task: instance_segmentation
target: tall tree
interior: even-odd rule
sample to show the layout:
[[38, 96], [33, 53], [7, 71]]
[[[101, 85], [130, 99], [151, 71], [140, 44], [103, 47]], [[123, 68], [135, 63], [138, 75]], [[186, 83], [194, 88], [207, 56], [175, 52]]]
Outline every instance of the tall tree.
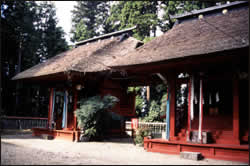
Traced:
[[5, 2], [1, 5], [6, 7], [3, 11], [3, 14], [2, 19], [5, 19], [8, 27], [10, 28], [6, 29], [6, 33], [12, 34], [8, 37], [16, 41], [17, 49], [18, 47], [17, 58], [18, 58], [17, 69], [16, 71], [17, 73], [21, 71], [21, 66], [22, 58], [23, 54], [21, 53], [26, 49], [24, 49], [26, 45], [28, 45], [31, 41], [31, 36], [33, 36], [32, 32], [34, 32], [35, 28], [33, 24], [36, 20], [35, 11], [36, 7], [36, 3], [32, 2], [27, 2], [7, 1], [3, 1]]
[[[2, 48], [1, 52], [2, 58], [1, 62], [2, 86], [3, 91], [1, 92], [3, 99], [3, 107], [6, 111], [8, 115], [15, 114], [14, 110], [15, 105], [19, 111], [15, 113], [22, 113], [23, 109], [28, 114], [32, 112], [29, 112], [30, 107], [22, 108], [21, 103], [25, 103], [22, 98], [15, 97], [20, 95], [25, 97], [26, 91], [29, 87], [19, 87], [15, 90], [16, 85], [21, 85], [16, 82], [10, 80], [15, 74], [36, 64], [41, 62], [42, 57], [48, 58], [55, 55], [60, 52], [65, 50], [67, 48], [67, 44], [63, 36], [63, 32], [61, 28], [56, 26], [55, 12], [48, 12], [43, 15], [40, 9], [46, 10], [48, 7], [42, 4], [38, 4], [32, 1], [2, 1], [1, 6], [1, 30]], [[45, 52], [39, 52], [39, 49], [43, 49]], [[55, 10], [52, 4], [51, 10]], [[16, 100], [18, 104], [14, 104]], [[17, 101], [22, 100], [22, 102]]]
[[142, 40], [146, 37], [155, 36], [156, 30], [156, 26], [158, 25], [158, 21], [159, 21], [157, 16], [158, 10], [158, 2], [156, 1], [122, 1], [116, 4], [114, 4], [111, 8], [111, 12], [110, 16], [108, 20], [113, 26], [112, 28], [115, 30], [119, 30], [137, 25], [138, 26], [136, 30], [134, 31], [134, 35], [137, 39]]
[[72, 42], [83, 40], [97, 36], [103, 33], [104, 32], [110, 31], [110, 24], [108, 24], [106, 20], [108, 17], [109, 4], [108, 2], [100, 1], [77, 1], [77, 4], [71, 12], [72, 12], [72, 27], [71, 32], [73, 35], [71, 39]]
[[58, 54], [59, 53], [68, 49], [67, 43], [64, 37], [64, 32], [62, 28], [57, 26], [58, 20], [56, 16], [56, 12], [55, 5], [51, 2], [45, 1], [41, 3], [40, 3], [38, 7], [38, 14], [39, 20], [36, 25], [37, 29], [38, 32], [39, 30], [40, 38], [40, 44], [38, 49], [36, 53], [37, 57], [39, 57], [39, 62], [43, 62], [45, 60]]
[[[31, 43], [32, 33], [34, 30], [33, 22], [36, 20], [35, 13], [36, 3], [32, 2], [5, 1], [1, 5], [2, 13], [1, 17], [6, 24], [5, 30], [3, 30], [3, 35], [9, 35], [9, 41], [6, 37], [7, 42], [12, 41], [14, 42], [10, 44], [16, 49], [11, 56], [7, 56], [10, 54], [3, 54], [7, 71], [11, 71], [3, 74], [11, 77], [15, 74], [20, 73], [22, 65], [22, 60], [24, 56], [23, 52], [27, 49], [24, 48]], [[10, 107], [17, 112], [17, 107], [19, 104], [19, 100], [20, 84], [15, 84], [9, 81], [10, 80], [6, 80], [6, 86], [11, 86], [10, 90], [11, 94], [15, 93], [14, 100], [17, 103], [11, 103], [11, 106], [14, 105], [15, 107]], [[9, 97], [12, 97], [7, 94], [6, 95]], [[16, 91], [12, 91], [15, 89], [16, 86]]]
[[193, 1], [162, 1], [160, 5], [164, 12], [163, 18], [162, 18], [160, 22], [160, 26], [162, 31], [165, 32], [170, 29], [171, 29], [174, 24], [176, 20], [169, 17], [172, 15], [183, 14], [183, 13], [192, 11], [193, 10], [197, 10], [209, 7], [215, 5], [215, 2], [211, 2]]

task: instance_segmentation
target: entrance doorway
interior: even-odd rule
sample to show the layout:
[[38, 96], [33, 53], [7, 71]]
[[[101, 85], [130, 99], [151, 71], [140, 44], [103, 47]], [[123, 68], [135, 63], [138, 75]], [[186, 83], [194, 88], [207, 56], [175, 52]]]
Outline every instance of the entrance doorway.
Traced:
[[56, 89], [53, 97], [53, 101], [52, 116], [52, 128], [59, 130], [66, 129], [72, 127], [73, 124], [71, 123], [74, 121], [70, 120], [73, 118], [73, 94], [71, 91], [65, 90], [58, 90]]

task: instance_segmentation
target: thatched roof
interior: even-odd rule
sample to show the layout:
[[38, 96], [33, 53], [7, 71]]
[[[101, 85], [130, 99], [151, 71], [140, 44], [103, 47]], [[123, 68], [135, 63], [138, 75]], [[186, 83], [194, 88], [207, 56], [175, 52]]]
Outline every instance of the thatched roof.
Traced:
[[145, 64], [155, 62], [166, 61], [174, 59], [199, 55], [208, 55], [208, 54], [226, 50], [230, 50], [249, 46], [249, 8], [245, 5], [246, 6], [235, 9], [228, 9], [228, 13], [222, 15], [222, 8], [219, 12], [206, 15], [204, 15], [203, 19], [193, 18], [176, 25], [171, 29], [161, 36], [156, 38], [131, 52], [125, 56], [117, 59], [113, 62], [113, 66], [117, 66], [118, 67], [135, 65], [140, 64]]
[[132, 37], [125, 38], [124, 40], [121, 40], [121, 37], [109, 37], [111, 38], [96, 41], [85, 44], [71, 50], [64, 52], [49, 59], [45, 62], [37, 65], [22, 72], [11, 79], [13, 80], [38, 77], [50, 75], [58, 73], [73, 71], [80, 72], [97, 72], [111, 69], [107, 66], [109, 66], [113, 60], [120, 56], [123, 56], [129, 52], [133, 50], [139, 45], [143, 44], [142, 42]]

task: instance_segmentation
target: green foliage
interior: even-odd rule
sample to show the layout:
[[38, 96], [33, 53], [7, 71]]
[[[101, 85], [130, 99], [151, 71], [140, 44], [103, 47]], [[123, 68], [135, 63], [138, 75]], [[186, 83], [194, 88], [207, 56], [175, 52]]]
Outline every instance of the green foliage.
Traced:
[[111, 25], [107, 22], [108, 16], [108, 11], [110, 7], [108, 3], [109, 2], [99, 1], [77, 1], [77, 4], [71, 12], [72, 12], [72, 24], [71, 34], [72, 32], [73, 36], [71, 39], [72, 42], [84, 40], [105, 33], [111, 32]]
[[[82, 40], [96, 36], [104, 33], [108, 33], [119, 30], [131, 27], [137, 25], [137, 29], [134, 30], [134, 37], [138, 39], [143, 41], [146, 37], [156, 36], [156, 27], [160, 26], [162, 31], [166, 31], [170, 29], [174, 24], [175, 20], [170, 19], [170, 15], [180, 14], [192, 10], [204, 8], [216, 4], [211, 2], [187, 1], [119, 1], [113, 2], [112, 7], [108, 2], [100, 1], [78, 1], [72, 12], [73, 16], [72, 20], [73, 26], [71, 32], [73, 35], [72, 41], [77, 41]], [[164, 9], [163, 19], [158, 18], [158, 16], [160, 9]], [[108, 11], [110, 8], [110, 14]], [[150, 39], [146, 39], [146, 43], [147, 41]]]
[[95, 127], [91, 127], [89, 128], [84, 131], [84, 135], [90, 138], [93, 137], [95, 137], [96, 133], [96, 128]]
[[136, 135], [134, 139], [135, 143], [141, 145], [145, 144], [144, 143], [144, 137], [151, 136], [151, 133], [149, 129], [147, 128], [138, 128], [136, 131]]
[[138, 27], [134, 32], [134, 37], [135, 37], [140, 40], [142, 40], [146, 37], [150, 37], [150, 32], [152, 31], [155, 37], [156, 27], [158, 23], [157, 12], [157, 2], [155, 1], [121, 1], [111, 7], [111, 13], [109, 19], [108, 17], [108, 21], [112, 26], [113, 24], [112, 28], [115, 30], [119, 30], [137, 25]]
[[139, 86], [137, 87], [128, 87], [127, 92], [128, 93], [134, 92], [138, 95], [136, 95], [135, 107], [137, 116], [141, 115], [140, 114], [140, 112], [142, 108], [143, 99], [140, 94], [140, 92], [142, 88], [143, 87], [139, 87]]
[[166, 107], [167, 103], [166, 104], [167, 100], [167, 93], [166, 93], [162, 96], [161, 103], [161, 112], [163, 115], [166, 111]]
[[[165, 121], [159, 117], [165, 114], [166, 110], [166, 94], [167, 88], [165, 84], [157, 84], [159, 85], [154, 85], [150, 86], [150, 96], [149, 111], [147, 115], [139, 120], [146, 122], [160, 122]], [[143, 100], [141, 96], [138, 94], [136, 97], [136, 111], [138, 116], [140, 117], [140, 112], [142, 108], [142, 104]]]
[[134, 92], [137, 94], [140, 92], [141, 88], [142, 87], [128, 87], [127, 92], [127, 93]]
[[17, 42], [13, 43], [17, 45], [16, 49], [20, 52], [21, 60], [21, 64], [18, 64], [18, 58], [19, 54], [14, 54], [16, 63], [21, 66], [21, 70], [24, 70], [37, 64], [63, 51], [67, 50], [67, 44], [64, 38], [64, 33], [61, 27], [57, 27], [56, 9], [53, 3], [49, 2], [44, 2], [37, 4], [31, 1], [19, 1], [15, 2], [7, 1], [2, 5], [6, 5], [7, 7], [3, 12], [4, 18], [1, 18], [7, 21], [7, 26], [4, 32], [11, 34], [7, 36], [10, 37]]
[[[61, 27], [57, 27], [57, 20], [55, 11], [55, 7], [52, 2], [43, 2], [38, 4], [34, 1], [1, 1], [1, 37], [2, 41], [1, 64], [1, 82], [3, 82], [2, 87], [3, 91], [1, 92], [3, 100], [3, 109], [7, 111], [7, 115], [20, 115], [35, 116], [32, 111], [33, 107], [37, 107], [36, 109], [42, 112], [46, 111], [47, 105], [45, 107], [42, 102], [38, 104], [39, 106], [32, 105], [31, 101], [32, 97], [31, 92], [30, 94], [31, 85], [23, 84], [18, 92], [16, 89], [17, 85], [21, 85], [16, 81], [11, 81], [11, 78], [17, 73], [44, 61], [45, 60], [67, 49], [67, 44], [64, 38], [64, 33]], [[47, 92], [45, 95], [39, 96], [47, 101]], [[39, 103], [41, 100], [37, 99]], [[45, 114], [47, 114], [47, 110]]]
[[106, 125], [104, 120], [102, 119], [108, 118], [108, 114], [107, 110], [112, 108], [118, 101], [119, 100], [115, 97], [110, 95], [107, 95], [102, 98], [99, 96], [94, 96], [86, 99], [82, 99], [79, 103], [80, 103], [80, 108], [77, 109], [75, 113], [77, 117], [79, 127], [84, 129], [84, 135], [93, 138], [97, 137], [101, 137], [103, 136]]
[[136, 109], [136, 114], [139, 115], [140, 115], [140, 113], [142, 109], [143, 103], [143, 99], [140, 95], [136, 95], [136, 103], [135, 101]]
[[148, 115], [143, 118], [141, 118], [141, 121], [148, 122], [158, 122], [163, 121], [160, 118], [161, 114], [162, 115], [161, 111], [162, 111], [160, 106], [161, 105], [157, 104], [157, 102], [153, 100], [152, 102], [151, 100], [150, 107], [148, 114]]
[[36, 29], [40, 32], [40, 40], [41, 42], [39, 46], [37, 54], [40, 56], [41, 61], [45, 60], [58, 54], [68, 49], [67, 43], [64, 37], [65, 34], [62, 28], [63, 27], [57, 27], [58, 19], [57, 21], [55, 4], [44, 1], [38, 6], [39, 21], [36, 26], [41, 27]]
[[174, 24], [176, 20], [169, 17], [172, 15], [183, 14], [183, 13], [192, 11], [193, 10], [197, 10], [209, 7], [215, 5], [215, 2], [211, 2], [193, 1], [162, 1], [161, 7], [164, 11], [164, 13], [163, 17], [160, 22], [161, 22], [160, 25], [162, 31], [165, 32], [170, 29], [171, 29]]
[[145, 43], [149, 42], [150, 41], [156, 37], [145, 37], [143, 41]]

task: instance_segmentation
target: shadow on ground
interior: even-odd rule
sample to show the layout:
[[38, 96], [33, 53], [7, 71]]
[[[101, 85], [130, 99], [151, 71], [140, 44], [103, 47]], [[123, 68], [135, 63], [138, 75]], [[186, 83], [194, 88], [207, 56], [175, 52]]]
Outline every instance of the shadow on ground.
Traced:
[[132, 144], [134, 144], [134, 142], [132, 138], [108, 138], [102, 141], [102, 142], [117, 143]]
[[39, 139], [41, 138], [32, 136], [32, 131], [29, 129], [20, 130], [12, 129], [4, 129], [6, 130], [1, 130], [1, 134], [0, 132], [1, 138], [8, 139]]

